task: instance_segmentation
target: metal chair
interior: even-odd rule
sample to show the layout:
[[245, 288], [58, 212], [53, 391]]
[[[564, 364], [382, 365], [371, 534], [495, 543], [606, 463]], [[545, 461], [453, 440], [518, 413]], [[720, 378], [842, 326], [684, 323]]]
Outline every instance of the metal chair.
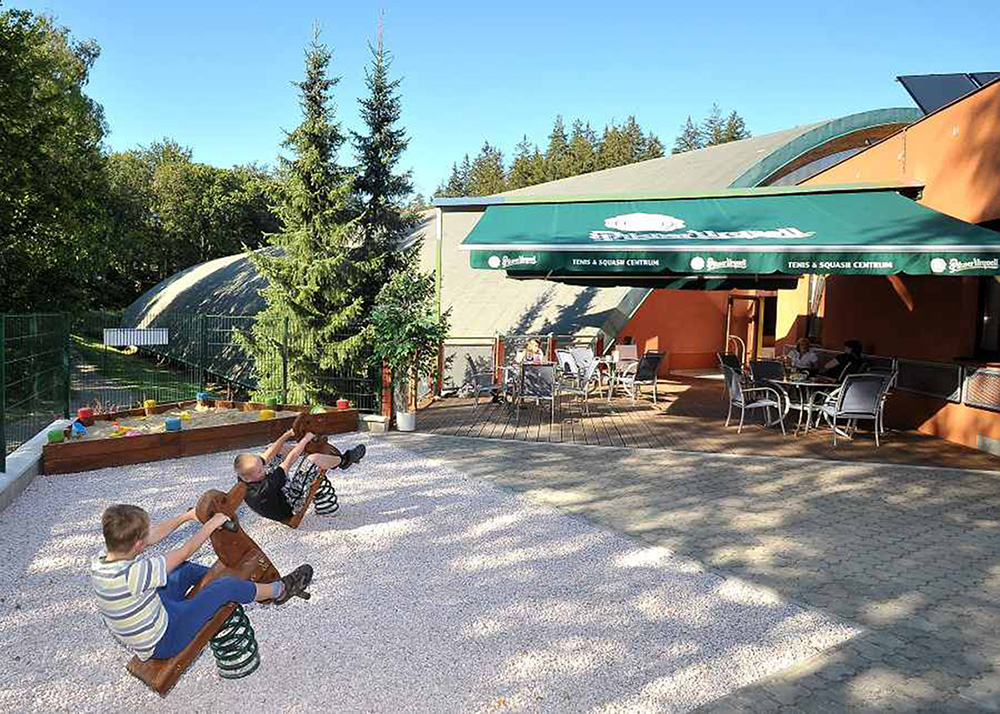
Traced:
[[817, 421], [822, 415], [832, 427], [834, 447], [836, 446], [838, 432], [837, 423], [838, 419], [847, 419], [850, 431], [849, 439], [853, 434], [858, 420], [869, 420], [873, 422], [876, 446], [880, 445], [879, 438], [881, 415], [885, 400], [885, 394], [892, 377], [882, 374], [851, 374], [846, 376], [841, 387], [827, 395], [816, 395], [826, 397], [819, 405], [813, 408], [817, 413]]
[[717, 358], [721, 367], [730, 367], [738, 372], [742, 372], [743, 366], [738, 356], [730, 353], [717, 353]]
[[655, 404], [658, 400], [657, 387], [657, 371], [660, 363], [664, 357], [664, 353], [656, 352], [647, 352], [636, 362], [627, 364], [618, 374], [616, 378], [616, 384], [621, 384], [632, 399], [634, 404], [643, 384], [653, 384], [653, 400]]
[[547, 399], [550, 403], [550, 423], [554, 423], [556, 401], [558, 392], [556, 373], [556, 366], [550, 365], [528, 364], [523, 365], [524, 372], [523, 385], [520, 396], [522, 398], [531, 398], [541, 401]]
[[486, 393], [491, 395], [491, 397], [498, 393], [502, 389], [502, 385], [496, 379], [493, 371], [480, 371], [470, 355], [466, 354], [467, 368], [463, 385], [462, 390], [467, 393], [471, 393], [475, 398], [475, 406], [478, 406], [480, 394]]
[[781, 397], [778, 391], [771, 387], [745, 387], [738, 373], [730, 367], [722, 367], [729, 399], [729, 409], [725, 426], [729, 426], [734, 406], [740, 409], [738, 434], [742, 432], [746, 410], [764, 409], [766, 416], [771, 408], [775, 409], [778, 416], [776, 421], [780, 424], [783, 435], [786, 434], [784, 423], [782, 418]]
[[[592, 349], [584, 347], [574, 347], [569, 350], [578, 368], [581, 378], [585, 375], [589, 375], [586, 381], [580, 385], [592, 392], [591, 383], [596, 381], [599, 387], [600, 376], [597, 368], [598, 362]], [[593, 369], [590, 368], [594, 365]]]
[[556, 360], [562, 372], [562, 379], [576, 381], [580, 379], [580, 369], [569, 350], [561, 349], [556, 349]]
[[751, 361], [749, 365], [751, 380], [755, 386], [760, 386], [765, 385], [770, 380], [781, 380], [785, 378], [784, 367], [781, 361], [777, 360], [760, 360], [758, 361]]
[[557, 395], [557, 399], [564, 394], [582, 397], [583, 401], [585, 414], [589, 415], [589, 403], [588, 398], [590, 390], [589, 386], [599, 366], [599, 362], [596, 359], [591, 361], [586, 370], [578, 375], [576, 379], [570, 378], [562, 380], [556, 385]]

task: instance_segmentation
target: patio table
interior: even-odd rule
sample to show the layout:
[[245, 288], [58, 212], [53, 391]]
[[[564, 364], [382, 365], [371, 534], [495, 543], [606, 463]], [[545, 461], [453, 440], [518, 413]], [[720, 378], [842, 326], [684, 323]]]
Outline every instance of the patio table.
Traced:
[[[782, 418], [786, 417], [789, 411], [795, 409], [800, 413], [794, 434], [797, 435], [802, 425], [803, 414], [807, 415], [804, 432], [808, 432], [813, 410], [812, 398], [817, 391], [831, 390], [841, 386], [835, 381], [821, 381], [815, 378], [810, 379], [796, 380], [786, 379], [769, 379], [765, 381], [776, 386], [786, 397]], [[788, 391], [794, 391], [798, 397], [798, 401], [794, 402], [788, 395]]]

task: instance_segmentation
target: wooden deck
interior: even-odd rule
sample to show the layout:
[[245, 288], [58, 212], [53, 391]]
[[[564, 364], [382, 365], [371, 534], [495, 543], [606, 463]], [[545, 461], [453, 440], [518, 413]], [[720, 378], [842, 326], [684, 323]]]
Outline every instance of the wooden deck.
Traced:
[[737, 434], [736, 426], [725, 427], [726, 406], [720, 381], [678, 378], [659, 382], [659, 403], [654, 407], [650, 394], [635, 404], [627, 399], [590, 398], [590, 416], [585, 414], [580, 403], [567, 397], [552, 424], [548, 405], [527, 404], [521, 408], [481, 399], [478, 408], [472, 399], [453, 398], [440, 400], [419, 412], [417, 429], [421, 432], [480, 438], [632, 448], [649, 448], [699, 452], [826, 459], [1000, 471], [1000, 458], [914, 431], [887, 431], [880, 447], [876, 447], [871, 433], [862, 430], [852, 442], [839, 439], [835, 448], [828, 427], [793, 436], [794, 420], [786, 422], [787, 437], [776, 427], [763, 429], [757, 420], [744, 426], [742, 434]]

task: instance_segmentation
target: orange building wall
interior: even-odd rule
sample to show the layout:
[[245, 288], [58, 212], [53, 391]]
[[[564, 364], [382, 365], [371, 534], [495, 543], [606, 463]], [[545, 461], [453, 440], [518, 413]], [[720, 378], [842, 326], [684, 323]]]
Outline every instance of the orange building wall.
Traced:
[[977, 223], [1000, 218], [1000, 83], [996, 83], [951, 106], [931, 115], [898, 134], [805, 181], [803, 185], [815, 185], [910, 179], [923, 183], [925, 187], [920, 204], [970, 222]]
[[727, 292], [689, 291], [657, 289], [649, 295], [621, 333], [620, 340], [630, 336], [638, 346], [640, 354], [645, 351], [661, 351], [666, 353], [666, 358], [660, 367], [659, 373], [664, 376], [671, 370], [710, 368], [716, 364], [716, 352], [724, 351]]
[[[803, 183], [813, 185], [912, 179], [925, 184], [920, 204], [973, 223], [1000, 218], [1000, 84], [995, 84], [918, 122], [907, 129]], [[860, 339], [868, 352], [879, 354], [947, 362], [972, 353], [975, 344], [978, 297], [978, 279], [937, 276], [897, 276], [893, 279], [857, 276], [828, 277], [823, 307], [822, 345], [838, 349], [846, 338]], [[887, 424], [915, 429], [976, 448], [979, 435], [1000, 439], [1000, 414], [897, 391], [887, 408]], [[779, 325], [786, 326], [803, 323], [806, 305], [796, 291], [779, 295]]]

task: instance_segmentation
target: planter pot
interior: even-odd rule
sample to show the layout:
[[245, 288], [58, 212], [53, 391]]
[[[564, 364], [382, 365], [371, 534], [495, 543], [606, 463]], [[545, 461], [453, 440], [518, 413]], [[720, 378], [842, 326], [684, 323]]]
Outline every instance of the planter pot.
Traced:
[[410, 432], [415, 431], [416, 425], [416, 412], [410, 412], [396, 411], [397, 430], [405, 432]]
[[337, 409], [346, 409], [350, 408], [350, 404], [349, 400], [345, 399], [338, 399], [336, 403]]

